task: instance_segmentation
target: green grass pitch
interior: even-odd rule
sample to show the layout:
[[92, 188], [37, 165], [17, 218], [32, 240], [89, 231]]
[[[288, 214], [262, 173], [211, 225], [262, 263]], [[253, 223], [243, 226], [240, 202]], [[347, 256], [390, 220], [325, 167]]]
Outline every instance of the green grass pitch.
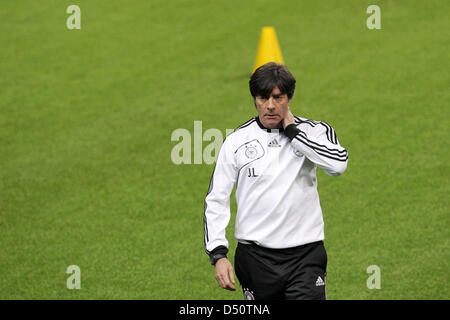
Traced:
[[[233, 129], [256, 114], [248, 89], [248, 83], [262, 26], [275, 26], [285, 63], [296, 77], [299, 85], [291, 105], [294, 115], [330, 122], [342, 144], [349, 152], [349, 165], [344, 175], [333, 179], [318, 169], [319, 190], [325, 225], [325, 244], [328, 252], [327, 299], [449, 299], [449, 172], [450, 78], [448, 1], [327, 0], [313, 1], [189, 1], [135, 0], [86, 1], [27, 0], [1, 2], [0, 19], [0, 299], [242, 299], [242, 291], [231, 292], [220, 289], [203, 248], [203, 205], [214, 165], [174, 165], [171, 160], [171, 132], [180, 127], [193, 132], [194, 121], [201, 120], [203, 128]], [[76, 3], [81, 9], [81, 30], [68, 30], [66, 7]], [[381, 30], [368, 30], [366, 8], [373, 3], [381, 8]], [[81, 290], [68, 290], [66, 285], [68, 265], [78, 265], [81, 270]], [[369, 290], [366, 285], [369, 265], [378, 265], [381, 272], [381, 289]], [[233, 193], [231, 223], [227, 230], [232, 262], [236, 243], [233, 233], [236, 206]]]

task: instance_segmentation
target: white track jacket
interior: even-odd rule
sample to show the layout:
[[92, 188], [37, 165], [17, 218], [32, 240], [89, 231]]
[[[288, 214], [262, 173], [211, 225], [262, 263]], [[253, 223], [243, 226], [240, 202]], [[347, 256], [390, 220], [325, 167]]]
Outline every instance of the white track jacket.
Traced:
[[252, 241], [261, 246], [275, 249], [294, 247], [324, 239], [324, 225], [317, 187], [316, 167], [320, 167], [330, 176], [338, 176], [347, 169], [348, 151], [341, 146], [332, 127], [323, 121], [315, 121], [295, 116], [295, 123], [283, 129], [265, 129], [257, 116], [243, 124], [226, 137], [220, 149], [205, 200], [204, 223], [204, 241], [206, 254], [210, 254], [219, 247], [229, 249], [225, 231], [230, 219], [230, 195], [235, 184], [236, 190], [237, 211], [235, 226], [235, 238], [241, 242]]

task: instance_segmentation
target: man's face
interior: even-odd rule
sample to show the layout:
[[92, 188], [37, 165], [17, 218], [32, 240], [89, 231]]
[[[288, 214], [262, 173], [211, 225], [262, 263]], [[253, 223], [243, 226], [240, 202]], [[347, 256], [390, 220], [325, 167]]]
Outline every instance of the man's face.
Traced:
[[267, 128], [273, 129], [282, 127], [282, 122], [283, 118], [287, 111], [289, 107], [290, 101], [288, 98], [287, 94], [282, 94], [278, 87], [274, 87], [269, 97], [255, 96], [255, 103], [258, 111], [260, 122]]

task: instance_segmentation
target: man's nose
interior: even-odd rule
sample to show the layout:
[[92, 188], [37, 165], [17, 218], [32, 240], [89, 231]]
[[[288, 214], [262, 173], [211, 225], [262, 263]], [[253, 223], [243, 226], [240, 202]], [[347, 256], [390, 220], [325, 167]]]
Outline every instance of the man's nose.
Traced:
[[275, 108], [273, 99], [271, 96], [268, 100], [268, 109], [273, 109]]

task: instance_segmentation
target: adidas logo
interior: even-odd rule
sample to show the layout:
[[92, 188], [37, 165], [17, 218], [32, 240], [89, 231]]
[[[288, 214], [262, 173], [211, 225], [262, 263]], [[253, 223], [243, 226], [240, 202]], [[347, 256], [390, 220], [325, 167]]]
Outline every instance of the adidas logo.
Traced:
[[281, 147], [281, 146], [276, 139], [275, 137], [273, 140], [268, 143], [268, 147]]
[[319, 276], [316, 281], [316, 286], [324, 286], [325, 284], [325, 283], [320, 276]]

